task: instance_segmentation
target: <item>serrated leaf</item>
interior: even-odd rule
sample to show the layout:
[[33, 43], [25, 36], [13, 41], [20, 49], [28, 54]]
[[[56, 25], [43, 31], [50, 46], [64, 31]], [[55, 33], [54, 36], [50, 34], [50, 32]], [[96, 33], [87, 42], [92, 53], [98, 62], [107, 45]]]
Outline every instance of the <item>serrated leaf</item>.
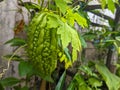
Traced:
[[63, 23], [63, 25], [58, 28], [57, 33], [58, 34], [62, 35], [61, 36], [62, 46], [64, 50], [69, 44], [70, 42], [71, 44], [73, 49], [72, 50], [72, 57], [73, 63], [77, 58], [77, 51], [80, 51], [81, 49], [81, 45], [79, 37], [77, 33], [77, 31], [70, 27], [67, 23]]
[[66, 72], [65, 70], [60, 78], [60, 80], [59, 80], [55, 89], [56, 90], [63, 90], [63, 85], [65, 81]]
[[106, 83], [107, 87], [108, 85], [109, 90], [118, 90], [120, 87], [120, 78], [114, 74], [113, 74], [109, 71], [105, 65], [101, 64], [96, 64], [96, 66], [95, 64], [96, 68], [103, 78]]
[[74, 15], [72, 10], [70, 9], [68, 9], [67, 12], [66, 17], [68, 21], [68, 23], [72, 26], [74, 26], [74, 21], [75, 23], [74, 19]]
[[68, 21], [68, 23], [72, 26], [74, 26], [75, 20], [82, 28], [83, 26], [83, 28], [88, 26], [87, 21], [87, 20], [78, 13], [76, 11], [75, 13], [70, 9], [68, 9], [67, 12], [66, 17]]
[[47, 20], [47, 27], [50, 28], [56, 28], [60, 25], [60, 21], [57, 15], [51, 14], [49, 14]]
[[26, 75], [32, 72], [32, 64], [31, 66], [28, 62], [22, 61], [19, 63], [18, 70], [19, 70], [19, 74], [21, 77]]
[[83, 28], [88, 26], [87, 21], [86, 19], [81, 16], [77, 13], [74, 13], [74, 18], [79, 25], [83, 27]]
[[6, 44], [10, 44], [12, 46], [21, 46], [26, 44], [26, 43], [24, 39], [16, 38], [12, 38], [14, 39], [11, 39], [4, 43]]
[[66, 2], [63, 0], [55, 0], [55, 2], [57, 6], [64, 15], [65, 13], [66, 12], [68, 7]]
[[0, 80], [0, 83], [4, 86], [12, 86], [20, 82], [20, 80], [14, 77], [10, 77]]

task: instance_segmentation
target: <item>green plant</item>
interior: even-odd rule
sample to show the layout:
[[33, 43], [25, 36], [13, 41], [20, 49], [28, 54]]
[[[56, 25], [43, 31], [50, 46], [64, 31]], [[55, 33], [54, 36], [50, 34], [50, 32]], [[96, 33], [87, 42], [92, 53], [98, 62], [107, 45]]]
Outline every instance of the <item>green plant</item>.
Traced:
[[[30, 89], [29, 85], [29, 81], [30, 81], [32, 77], [39, 77], [43, 80], [56, 83], [58, 84], [53, 88], [56, 90], [62, 90], [64, 86], [65, 82], [65, 78], [67, 75], [67, 71], [73, 64], [78, 58], [78, 53], [82, 51], [85, 47], [87, 47], [86, 41], [88, 40], [93, 42], [96, 48], [99, 50], [103, 48], [106, 50], [110, 49], [111, 50], [115, 50], [115, 47], [118, 52], [120, 55], [120, 49], [119, 44], [120, 42], [119, 31], [110, 31], [110, 29], [106, 27], [102, 27], [102, 30], [98, 31], [99, 30], [89, 30], [83, 34], [77, 31], [75, 28], [74, 24], [77, 23], [80, 27], [84, 29], [85, 28], [89, 29], [89, 27], [91, 23], [86, 12], [84, 12], [85, 7], [87, 6], [88, 2], [82, 1], [77, 1], [75, 2], [72, 0], [47, 0], [47, 2], [45, 6], [44, 4], [45, 0], [38, 0], [38, 4], [37, 4], [30, 2], [24, 2], [20, 0], [20, 5], [24, 6], [29, 12], [31, 16], [31, 20], [29, 24], [26, 28], [27, 39], [26, 40], [18, 38], [14, 38], [6, 42], [6, 44], [11, 44], [11, 46], [16, 46], [19, 48], [11, 55], [7, 55], [3, 57], [7, 59], [8, 59], [8, 65], [7, 69], [3, 69], [3, 73], [0, 74], [2, 76], [9, 67], [10, 63], [11, 60], [15, 60], [19, 62], [18, 69], [19, 74], [20, 78], [19, 79], [14, 77], [9, 77], [0, 80], [0, 89], [3, 90], [4, 88], [9, 86], [10, 87], [15, 89], [13, 90], [28, 90]], [[78, 65], [80, 67], [75, 67], [77, 70], [69, 85], [67, 86], [66, 90], [101, 90], [107, 87], [110, 90], [118, 90], [120, 87], [120, 77], [117, 76], [109, 71], [107, 67], [102, 63], [98, 61], [99, 62], [87, 62], [84, 64], [84, 60], [80, 62], [84, 65]], [[115, 3], [119, 3], [118, 2], [117, 0], [115, 1], [111, 0], [107, 2], [106, 0], [99, 0], [101, 1], [102, 9], [106, 8], [108, 5], [108, 9], [114, 12], [115, 8]], [[53, 77], [56, 73], [60, 73], [54, 69], [58, 68], [62, 68], [56, 65], [61, 63], [58, 62], [61, 62], [62, 66], [63, 69], [64, 67], [64, 71], [60, 78], [58, 82], [57, 81], [55, 77]], [[22, 47], [23, 49], [24, 47], [26, 56], [24, 57], [20, 56], [16, 54]], [[114, 21], [109, 21], [114, 23], [110, 23], [111, 27], [109, 28], [114, 28], [115, 26]], [[33, 90], [36, 90], [37, 86], [36, 85], [34, 81]], [[22, 86], [21, 87], [21, 83], [26, 83]], [[77, 5], [76, 4], [77, 2], [81, 3]], [[73, 1], [74, 3], [72, 4]]]

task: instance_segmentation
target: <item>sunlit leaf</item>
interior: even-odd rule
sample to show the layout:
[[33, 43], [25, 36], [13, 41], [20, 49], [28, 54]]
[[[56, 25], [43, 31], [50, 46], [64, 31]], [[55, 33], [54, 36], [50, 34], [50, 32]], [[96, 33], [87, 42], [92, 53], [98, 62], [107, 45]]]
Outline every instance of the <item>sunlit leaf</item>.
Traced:
[[100, 0], [101, 2], [102, 9], [104, 9], [106, 5], [106, 0]]
[[70, 27], [67, 23], [63, 23], [63, 25], [58, 28], [57, 33], [57, 34], [61, 35], [62, 45], [63, 49], [65, 49], [69, 44], [70, 42], [71, 44], [73, 49], [72, 50], [72, 59], [74, 62], [77, 58], [77, 51], [80, 51], [81, 49], [81, 44], [77, 31]]
[[83, 28], [88, 26], [86, 19], [81, 16], [77, 13], [74, 13], [74, 18], [79, 25], [83, 27]]
[[66, 2], [63, 0], [55, 0], [55, 2], [57, 6], [64, 15], [65, 13], [66, 12], [68, 7]]
[[57, 28], [60, 24], [61, 22], [58, 16], [53, 14], [49, 14], [48, 18], [47, 19], [47, 27], [52, 28]]
[[112, 11], [114, 13], [115, 10], [115, 6], [113, 0], [108, 0], [108, 9]]

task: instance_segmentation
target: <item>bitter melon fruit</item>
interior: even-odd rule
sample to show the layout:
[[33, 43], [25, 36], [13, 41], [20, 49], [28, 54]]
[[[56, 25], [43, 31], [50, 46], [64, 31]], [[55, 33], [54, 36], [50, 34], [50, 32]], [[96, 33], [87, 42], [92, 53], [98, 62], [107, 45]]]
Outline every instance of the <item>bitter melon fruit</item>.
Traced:
[[28, 46], [27, 47], [27, 51], [29, 59], [29, 62], [33, 65], [34, 69], [38, 71], [38, 72], [41, 77], [42, 78], [46, 80], [50, 81], [50, 78], [52, 73], [55, 69], [57, 64], [57, 27], [49, 27], [48, 22], [51, 22], [49, 21], [53, 19], [50, 19], [50, 17], [55, 18], [57, 18], [53, 16], [55, 15], [51, 16], [49, 13], [45, 12], [41, 12], [43, 13], [38, 13], [32, 20], [29, 25], [29, 29], [27, 33], [27, 42]]

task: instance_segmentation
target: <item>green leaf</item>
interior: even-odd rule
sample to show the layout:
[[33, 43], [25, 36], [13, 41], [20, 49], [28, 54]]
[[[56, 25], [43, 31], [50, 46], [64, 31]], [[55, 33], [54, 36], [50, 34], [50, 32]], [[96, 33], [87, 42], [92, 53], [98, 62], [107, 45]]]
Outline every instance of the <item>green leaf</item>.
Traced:
[[79, 34], [80, 39], [81, 43], [81, 44], [83, 47], [84, 48], [88, 47], [87, 46], [87, 43], [86, 43], [84, 38]]
[[120, 41], [120, 36], [118, 36], [114, 38], [117, 40]]
[[88, 83], [93, 87], [98, 88], [96, 87], [101, 87], [102, 85], [102, 81], [101, 81], [94, 77], [90, 77], [88, 80]]
[[0, 83], [4, 86], [12, 86], [20, 82], [20, 80], [14, 77], [10, 77], [0, 80]]
[[77, 51], [80, 51], [81, 49], [81, 45], [79, 37], [77, 31], [70, 27], [67, 23], [63, 23], [63, 25], [58, 28], [57, 33], [58, 34], [62, 35], [61, 36], [61, 40], [63, 49], [65, 49], [69, 44], [70, 42], [72, 45], [72, 49], [73, 47], [72, 52], [72, 59], [74, 62], [77, 58]]
[[69, 9], [67, 11], [66, 17], [68, 21], [68, 23], [72, 26], [74, 26], [74, 21], [75, 23], [74, 19], [74, 15], [73, 10]]
[[68, 87], [67, 90], [91, 90], [91, 89], [86, 83], [83, 77], [78, 73], [76, 73], [76, 74], [71, 82]]
[[116, 41], [114, 41], [114, 45], [119, 55], [120, 55], [120, 41], [117, 40], [120, 38], [116, 39]]
[[83, 28], [88, 26], [87, 21], [86, 19], [81, 16], [77, 13], [74, 13], [74, 18], [79, 25], [83, 27]]
[[106, 0], [100, 0], [101, 2], [102, 9], [104, 9], [106, 5]]
[[14, 55], [6, 55], [2, 57], [8, 60], [12, 57], [12, 60], [18, 61], [22, 61], [23, 60], [20, 56], [16, 55], [12, 56]]
[[69, 85], [67, 89], [68, 90], [75, 90], [75, 88], [78, 88], [80, 84], [81, 87], [81, 85], [85, 85], [85, 83], [84, 78], [81, 77], [79, 73], [76, 73], [74, 77], [73, 78], [73, 79]]
[[57, 28], [60, 24], [61, 23], [59, 17], [56, 15], [51, 13], [51, 14], [48, 15], [47, 22], [47, 27], [50, 28]]
[[26, 86], [23, 87], [17, 86], [12, 87], [15, 89], [13, 90], [28, 90], [30, 89]]
[[65, 81], [66, 72], [65, 70], [60, 78], [60, 80], [59, 80], [55, 89], [56, 90], [63, 90], [63, 85]]
[[36, 9], [40, 10], [40, 5], [35, 3], [29, 2], [21, 2], [21, 6], [22, 4], [26, 9], [30, 10], [31, 9]]
[[4, 44], [10, 44], [12, 46], [21, 46], [26, 44], [25, 40], [23, 39], [18, 38], [14, 38], [9, 40]]
[[97, 38], [96, 34], [92, 33], [85, 33], [82, 37], [86, 40], [91, 40]]
[[66, 18], [68, 22], [71, 26], [74, 26], [75, 20], [82, 28], [83, 26], [83, 28], [88, 26], [87, 21], [87, 20], [78, 13], [76, 11], [74, 14], [74, 11], [70, 9], [67, 10]]
[[19, 67], [18, 65], [19, 74], [20, 76], [24, 76], [32, 72], [33, 71], [32, 68], [32, 64], [31, 66], [28, 62], [22, 61], [19, 63]]
[[21, 90], [28, 90], [30, 89], [26, 86], [25, 86], [20, 89]]
[[78, 69], [82, 71], [88, 75], [92, 76], [93, 74], [91, 68], [90, 68], [87, 66], [83, 65], [78, 68]]
[[115, 6], [113, 0], [108, 0], [108, 9], [112, 11], [114, 13], [115, 10]]
[[70, 59], [71, 61], [71, 56], [69, 52], [69, 49], [67, 48], [65, 48], [64, 51], [69, 61]]
[[38, 3], [42, 2], [40, 1], [42, 0], [38, 0]]
[[1, 83], [0, 84], [0, 90], [4, 90], [4, 89]]
[[105, 65], [101, 64], [96, 64], [96, 68], [103, 78], [107, 85], [109, 89], [110, 90], [118, 90], [120, 87], [120, 78], [114, 74], [113, 74], [109, 71]]
[[63, 0], [55, 0], [55, 2], [57, 6], [64, 15], [65, 13], [66, 12], [68, 7], [66, 2]]

